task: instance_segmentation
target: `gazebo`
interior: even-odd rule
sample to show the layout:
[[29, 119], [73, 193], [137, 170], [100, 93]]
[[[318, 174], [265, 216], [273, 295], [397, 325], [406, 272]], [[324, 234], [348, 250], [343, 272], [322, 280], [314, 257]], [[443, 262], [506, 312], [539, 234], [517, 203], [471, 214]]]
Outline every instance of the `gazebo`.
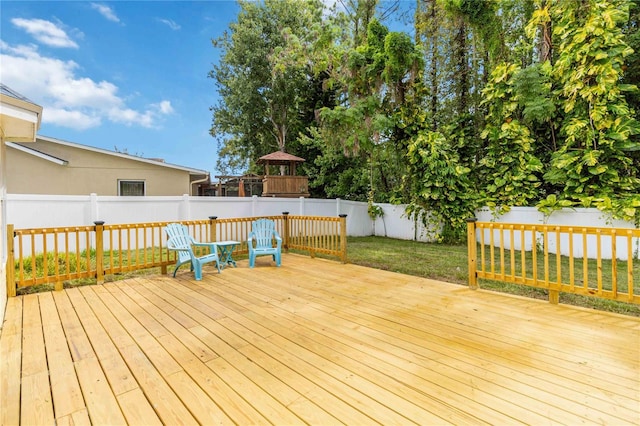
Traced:
[[[307, 176], [296, 176], [296, 164], [305, 162], [305, 159], [281, 151], [277, 151], [258, 158], [257, 164], [265, 164], [265, 175], [263, 179], [263, 189], [262, 196], [275, 197], [309, 197]], [[271, 174], [272, 165], [279, 168], [279, 174]]]

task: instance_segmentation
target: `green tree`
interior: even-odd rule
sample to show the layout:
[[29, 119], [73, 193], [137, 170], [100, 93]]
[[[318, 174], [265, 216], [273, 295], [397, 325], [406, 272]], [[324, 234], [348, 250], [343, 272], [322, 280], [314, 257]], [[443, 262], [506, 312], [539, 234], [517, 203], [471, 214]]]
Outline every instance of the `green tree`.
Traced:
[[275, 150], [286, 150], [295, 154], [299, 146], [298, 137], [307, 125], [304, 119], [309, 116], [309, 98], [316, 96], [317, 87], [307, 64], [293, 61], [288, 63], [282, 60], [279, 54], [293, 38], [305, 44], [313, 34], [307, 30], [315, 27], [322, 19], [322, 4], [315, 0], [268, 0], [257, 2], [241, 0], [237, 20], [223, 36], [213, 41], [214, 47], [222, 49], [221, 60], [208, 75], [216, 81], [220, 97], [219, 103], [211, 108], [213, 115], [211, 134], [220, 140], [218, 170], [243, 170], [261, 156]]
[[484, 203], [498, 213], [503, 213], [513, 206], [526, 206], [538, 199], [543, 167], [542, 163], [535, 153], [536, 141], [533, 132], [529, 129], [537, 123], [549, 122], [555, 111], [555, 106], [550, 99], [551, 84], [550, 79], [551, 65], [547, 62], [541, 66], [532, 66], [523, 70], [516, 64], [502, 64], [493, 71], [489, 82], [484, 90], [484, 103], [489, 106], [485, 129], [480, 136], [488, 142], [483, 156], [479, 162], [480, 176], [480, 185], [483, 189]]
[[[541, 0], [527, 27], [529, 36], [538, 39], [537, 47], [542, 61], [525, 67], [510, 63], [497, 67], [484, 91], [485, 102], [490, 108], [484, 133], [488, 146], [480, 162], [482, 173], [482, 187], [488, 203], [502, 212], [506, 206], [538, 201], [538, 208], [548, 213], [558, 208], [574, 205], [599, 208], [619, 218], [638, 219], [640, 210], [638, 159], [639, 146], [636, 140], [640, 127], [624, 96], [637, 90], [633, 85], [623, 83], [625, 60], [632, 52], [625, 40], [622, 29], [628, 22], [629, 0], [571, 0], [552, 2]], [[540, 164], [546, 171], [540, 180]]]
[[[633, 53], [625, 57], [625, 64], [623, 67], [625, 72], [623, 82], [629, 84], [637, 84], [640, 80], [640, 2], [630, 2], [629, 19], [627, 24], [623, 29], [625, 36], [625, 40], [626, 44], [633, 49]], [[626, 91], [625, 96], [628, 103], [635, 115], [636, 119], [640, 119], [640, 91]]]
[[413, 193], [412, 200], [407, 209], [409, 215], [420, 220], [431, 229], [442, 229], [434, 236], [445, 242], [456, 242], [461, 240], [465, 227], [465, 219], [473, 216], [477, 203], [477, 194], [470, 176], [470, 169], [462, 164], [458, 153], [440, 132], [424, 131], [413, 138], [409, 145], [407, 153], [408, 169], [406, 176], [407, 184], [413, 186]]
[[[366, 36], [362, 44], [353, 47], [348, 34], [341, 34], [343, 38], [332, 45], [331, 60], [326, 61], [324, 71], [330, 76], [326, 85], [337, 91], [336, 105], [332, 107], [327, 106], [319, 110], [317, 130], [313, 136], [316, 142], [306, 144], [323, 149], [327, 159], [316, 159], [316, 164], [336, 164], [333, 160], [338, 150], [351, 157], [362, 157], [365, 161], [353, 161], [349, 164], [366, 165], [366, 169], [361, 169], [360, 174], [369, 177], [368, 201], [388, 201], [392, 194], [391, 188], [395, 182], [397, 190], [403, 171], [401, 160], [402, 151], [406, 146], [406, 137], [399, 127], [406, 125], [401, 120], [410, 118], [397, 115], [400, 108], [416, 98], [415, 82], [421, 68], [421, 57], [412, 40], [406, 33], [391, 32], [375, 18], [369, 20]], [[326, 57], [326, 45], [320, 45], [318, 55]], [[316, 178], [326, 184], [326, 178]], [[355, 173], [348, 172], [349, 177]]]
[[558, 41], [557, 58], [553, 67], [553, 76], [558, 86], [558, 94], [563, 110], [561, 130], [564, 141], [552, 155], [549, 169], [545, 176], [546, 180], [558, 186], [561, 198], [578, 202], [584, 206], [596, 206], [619, 217], [633, 218], [638, 215], [636, 207], [640, 207], [640, 179], [632, 157], [640, 147], [633, 137], [640, 132], [640, 123], [634, 119], [623, 92], [636, 89], [622, 83], [624, 60], [633, 50], [625, 43], [622, 27], [628, 20], [629, 2], [621, 0], [591, 1], [566, 1], [551, 7], [550, 11], [554, 25], [553, 35]]

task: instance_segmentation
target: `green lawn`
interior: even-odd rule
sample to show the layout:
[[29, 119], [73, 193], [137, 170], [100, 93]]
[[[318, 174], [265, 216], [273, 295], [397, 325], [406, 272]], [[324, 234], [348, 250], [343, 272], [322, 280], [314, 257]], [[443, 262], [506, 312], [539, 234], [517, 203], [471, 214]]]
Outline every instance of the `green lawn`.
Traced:
[[[467, 263], [467, 245], [449, 245], [400, 240], [382, 237], [348, 237], [348, 259], [351, 263], [360, 265], [464, 285], [467, 285], [468, 268]], [[559, 302], [635, 316], [640, 316], [640, 306], [608, 300], [562, 293]], [[514, 284], [510, 284], [486, 280], [479, 280], [481, 288], [541, 299], [549, 299], [546, 290]], [[610, 268], [603, 267], [603, 279], [605, 283], [611, 281], [611, 272]], [[567, 264], [563, 266], [563, 272], [568, 270], [568, 259], [563, 257], [562, 262]], [[538, 259], [539, 264], [543, 261]]]

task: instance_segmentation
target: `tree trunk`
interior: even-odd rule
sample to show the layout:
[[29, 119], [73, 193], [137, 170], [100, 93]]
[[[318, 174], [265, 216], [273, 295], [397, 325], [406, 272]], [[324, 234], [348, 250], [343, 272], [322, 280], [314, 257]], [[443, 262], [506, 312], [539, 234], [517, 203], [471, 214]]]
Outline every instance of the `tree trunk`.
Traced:
[[456, 76], [453, 77], [457, 80], [456, 90], [458, 99], [457, 106], [458, 115], [468, 113], [469, 78], [469, 67], [467, 59], [467, 31], [466, 24], [462, 18], [463, 17], [457, 17], [457, 30], [455, 36], [455, 44], [454, 59]]
[[432, 130], [436, 132], [438, 125], [437, 121], [438, 99], [438, 85], [437, 60], [438, 54], [437, 31], [437, 5], [435, 0], [432, 0], [429, 16], [430, 22], [429, 28], [431, 29], [431, 64], [430, 71], [431, 103]]

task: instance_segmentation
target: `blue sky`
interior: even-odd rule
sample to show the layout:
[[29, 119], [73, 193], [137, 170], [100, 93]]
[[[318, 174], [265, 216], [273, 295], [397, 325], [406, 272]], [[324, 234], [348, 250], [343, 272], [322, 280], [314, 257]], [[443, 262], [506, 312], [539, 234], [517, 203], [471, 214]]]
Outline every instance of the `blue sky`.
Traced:
[[237, 15], [238, 7], [235, 1], [121, 1], [107, 2], [73, 1], [2, 1], [0, 5], [0, 81], [43, 107], [43, 120], [39, 134], [104, 149], [125, 151], [131, 154], [163, 159], [168, 162], [209, 171], [215, 176], [217, 141], [208, 134], [211, 125], [210, 107], [218, 101], [214, 80], [206, 77], [221, 53], [211, 45], [211, 39], [220, 36]]

